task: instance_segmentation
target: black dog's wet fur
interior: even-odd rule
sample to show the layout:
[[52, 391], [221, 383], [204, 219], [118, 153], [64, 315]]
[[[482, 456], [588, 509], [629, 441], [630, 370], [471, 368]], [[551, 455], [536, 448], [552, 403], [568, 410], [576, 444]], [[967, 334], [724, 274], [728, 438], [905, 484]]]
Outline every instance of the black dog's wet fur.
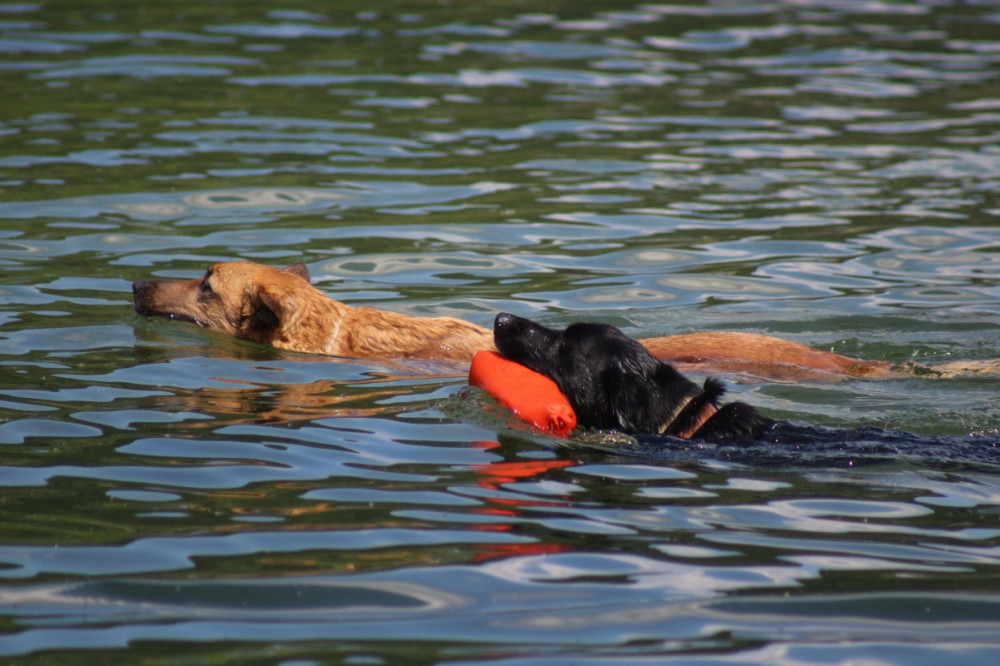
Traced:
[[[549, 377], [556, 383], [575, 411], [580, 425], [635, 434], [648, 433], [672, 434], [685, 431], [707, 402], [717, 406], [726, 389], [720, 380], [711, 377], [700, 387], [648, 352], [644, 346], [612, 326], [598, 323], [575, 323], [561, 332], [505, 312], [495, 317], [494, 341], [502, 356]], [[718, 443], [735, 443], [755, 440], [776, 422], [761, 415], [750, 405], [737, 402], [722, 406], [691, 438]], [[689, 397], [691, 402], [677, 415], [677, 408]]]

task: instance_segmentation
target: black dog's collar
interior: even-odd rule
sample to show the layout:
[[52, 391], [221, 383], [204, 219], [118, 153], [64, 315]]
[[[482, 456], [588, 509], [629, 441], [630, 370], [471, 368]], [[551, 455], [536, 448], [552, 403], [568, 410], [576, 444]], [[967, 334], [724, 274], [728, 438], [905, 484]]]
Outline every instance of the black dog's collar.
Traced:
[[657, 434], [671, 435], [685, 439], [689, 439], [717, 411], [718, 403], [726, 389], [722, 382], [714, 378], [708, 378], [705, 383], [702, 390], [696, 394], [688, 397], [670, 416], [659, 430]]

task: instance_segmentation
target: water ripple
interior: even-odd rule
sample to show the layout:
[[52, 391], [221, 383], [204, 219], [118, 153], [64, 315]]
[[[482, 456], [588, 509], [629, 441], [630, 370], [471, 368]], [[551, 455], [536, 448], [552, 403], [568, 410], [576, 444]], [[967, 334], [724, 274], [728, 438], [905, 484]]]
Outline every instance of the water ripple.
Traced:
[[498, 310], [519, 313], [559, 327], [583, 318], [613, 323], [638, 336], [725, 329], [772, 334], [819, 348], [892, 363], [965, 364], [998, 359], [998, 77], [1000, 16], [989, 4], [805, 0], [794, 3], [597, 4], [539, 9], [447, 4], [228, 9], [106, 1], [100, 5], [0, 4], [4, 104], [0, 110], [0, 265], [0, 522], [0, 597], [5, 655], [156, 659], [363, 663], [412, 662], [415, 636], [424, 661], [458, 663], [689, 663], [774, 662], [995, 663], [1000, 603], [987, 589], [1000, 564], [996, 379], [985, 375], [785, 384], [730, 374], [730, 395], [797, 424], [770, 443], [741, 448], [583, 432], [566, 439], [537, 434], [465, 381], [463, 367], [417, 361], [326, 359], [287, 353], [131, 311], [132, 280], [196, 277], [212, 262], [234, 259], [307, 264], [314, 285], [335, 299], [417, 315], [454, 315], [488, 326]]

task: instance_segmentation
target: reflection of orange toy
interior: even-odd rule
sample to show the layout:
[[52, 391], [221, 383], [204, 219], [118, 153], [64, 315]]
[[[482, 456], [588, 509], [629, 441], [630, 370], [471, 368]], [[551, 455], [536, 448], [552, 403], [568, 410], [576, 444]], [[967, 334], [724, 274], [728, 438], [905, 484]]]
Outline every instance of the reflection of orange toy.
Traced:
[[577, 419], [571, 406], [552, 380], [521, 365], [505, 359], [495, 352], [481, 351], [474, 356], [470, 369], [469, 383], [485, 390], [495, 397], [499, 402], [521, 420], [541, 430], [565, 437], [576, 427]]

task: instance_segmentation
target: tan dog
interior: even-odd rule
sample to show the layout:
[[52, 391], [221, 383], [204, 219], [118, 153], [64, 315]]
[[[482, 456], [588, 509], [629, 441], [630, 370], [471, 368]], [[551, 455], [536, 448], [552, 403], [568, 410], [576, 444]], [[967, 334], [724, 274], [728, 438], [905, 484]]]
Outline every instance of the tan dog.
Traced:
[[[187, 321], [243, 339], [293, 351], [345, 357], [414, 358], [468, 362], [479, 350], [494, 350], [493, 331], [453, 317], [418, 317], [366, 307], [353, 307], [332, 299], [310, 284], [307, 267], [298, 263], [284, 269], [243, 261], [213, 264], [201, 278], [190, 280], [137, 281], [133, 285], [135, 312], [144, 315], [159, 315]], [[887, 362], [861, 360], [819, 350], [771, 336], [737, 332], [708, 332], [645, 339], [640, 341], [656, 356], [683, 369], [708, 369], [779, 380], [827, 379], [849, 376], [876, 377], [912, 373], [912, 368], [895, 368]], [[962, 365], [958, 373], [947, 371], [936, 374], [957, 374], [970, 371]]]

